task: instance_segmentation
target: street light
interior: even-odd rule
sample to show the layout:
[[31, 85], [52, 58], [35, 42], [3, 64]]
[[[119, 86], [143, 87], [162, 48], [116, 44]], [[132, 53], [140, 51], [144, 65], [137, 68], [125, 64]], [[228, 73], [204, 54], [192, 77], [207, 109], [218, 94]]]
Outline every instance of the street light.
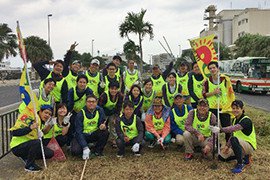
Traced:
[[92, 39], [92, 55], [91, 53], [92, 57], [94, 57], [93, 52], [93, 45], [94, 39]]
[[50, 17], [52, 17], [52, 14], [48, 14], [47, 16], [48, 20], [48, 44], [50, 47]]

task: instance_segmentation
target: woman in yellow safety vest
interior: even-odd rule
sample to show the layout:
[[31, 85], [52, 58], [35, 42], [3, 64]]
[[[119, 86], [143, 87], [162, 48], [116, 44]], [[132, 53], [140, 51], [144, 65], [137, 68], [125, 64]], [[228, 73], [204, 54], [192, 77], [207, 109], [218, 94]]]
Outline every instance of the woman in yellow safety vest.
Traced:
[[174, 95], [182, 92], [182, 87], [176, 80], [176, 73], [172, 72], [168, 74], [168, 81], [167, 83], [163, 85], [162, 90], [162, 95], [164, 99], [164, 104], [169, 107], [172, 107], [174, 100]]
[[125, 101], [129, 101], [133, 102], [134, 106], [134, 114], [141, 118], [142, 114], [143, 95], [141, 90], [140, 86], [135, 84], [136, 85], [132, 85], [129, 92], [128, 93], [125, 98]]
[[[249, 117], [245, 115], [244, 106], [243, 102], [240, 100], [237, 100], [233, 101], [231, 106], [232, 108], [232, 112], [235, 117], [232, 121], [232, 125], [227, 127], [220, 128], [220, 132], [228, 133], [232, 133], [233, 135], [230, 139], [228, 143], [226, 145], [221, 151], [219, 158], [220, 159], [224, 161], [228, 161], [236, 159], [238, 161], [237, 162], [236, 166], [232, 169], [232, 173], [233, 173], [237, 174], [242, 172], [245, 166], [247, 166], [251, 164], [251, 156], [253, 152], [257, 149], [256, 136], [254, 125], [252, 121]], [[215, 133], [216, 133], [215, 128], [211, 130]]]
[[[31, 114], [31, 112], [20, 114], [15, 124], [11, 129], [12, 138], [10, 144], [10, 148], [14, 155], [21, 158], [25, 164], [25, 170], [29, 172], [37, 172], [42, 169], [35, 162], [36, 159], [41, 159], [42, 157], [41, 143], [40, 139], [42, 138], [44, 129], [40, 130], [41, 122], [48, 121], [51, 117], [53, 110], [52, 106], [46, 105], [42, 105], [38, 113], [37, 121]], [[52, 150], [44, 146], [44, 150], [45, 158], [49, 158], [53, 157], [54, 153]]]
[[46, 122], [45, 124], [50, 124], [50, 128], [51, 127], [48, 133], [43, 136], [43, 144], [46, 145], [47, 145], [53, 136], [55, 137], [60, 147], [64, 146], [67, 142], [67, 135], [70, 125], [70, 118], [72, 114], [71, 113], [67, 114], [68, 113], [66, 104], [60, 103], [57, 107], [57, 117], [52, 118], [51, 120]]

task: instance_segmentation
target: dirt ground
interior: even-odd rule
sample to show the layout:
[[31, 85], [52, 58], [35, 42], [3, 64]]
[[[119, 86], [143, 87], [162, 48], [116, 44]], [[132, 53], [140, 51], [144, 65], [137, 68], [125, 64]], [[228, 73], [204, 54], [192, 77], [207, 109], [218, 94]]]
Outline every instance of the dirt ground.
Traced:
[[[211, 166], [215, 161], [206, 160], [202, 158], [200, 153], [195, 154], [194, 160], [188, 161], [184, 161], [184, 149], [179, 150], [175, 145], [172, 145], [165, 151], [158, 147], [151, 149], [145, 146], [142, 157], [135, 157], [131, 152], [130, 148], [127, 148], [127, 155], [123, 158], [117, 158], [116, 155], [117, 149], [110, 148], [109, 146], [105, 148], [105, 157], [95, 157], [88, 160], [84, 176], [84, 179], [253, 179], [270, 179], [270, 141], [269, 130], [270, 114], [263, 111], [248, 108], [247, 113], [252, 118], [255, 123], [257, 135], [258, 148], [254, 154], [251, 166], [245, 168], [244, 172], [238, 175], [234, 175], [229, 171], [235, 164], [235, 162], [231, 162], [227, 163], [223, 162], [217, 162], [217, 169], [212, 171]], [[4, 177], [0, 175], [0, 179], [79, 179], [84, 165], [84, 162], [81, 157], [72, 157], [68, 154], [68, 160], [64, 162], [56, 162], [48, 161], [48, 168], [38, 173], [25, 173], [21, 162], [15, 161], [11, 164], [17, 163], [14, 169], [10, 164], [6, 174], [12, 173], [15, 176], [11, 177], [5, 175]], [[42, 165], [42, 161], [38, 161], [38, 164]], [[1, 173], [7, 168], [1, 169]]]

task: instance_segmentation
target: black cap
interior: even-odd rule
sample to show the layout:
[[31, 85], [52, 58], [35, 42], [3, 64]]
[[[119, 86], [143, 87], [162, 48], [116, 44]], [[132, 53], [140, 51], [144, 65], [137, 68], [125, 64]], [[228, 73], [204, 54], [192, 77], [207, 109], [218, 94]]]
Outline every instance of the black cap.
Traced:
[[181, 61], [180, 64], [180, 66], [184, 66], [183, 65], [187, 66], [187, 61]]
[[109, 88], [114, 87], [120, 88], [119, 87], [119, 83], [115, 81], [113, 81], [109, 83]]
[[240, 100], [236, 100], [232, 102], [232, 106], [236, 106], [242, 108], [244, 107], [244, 105], [242, 101]]

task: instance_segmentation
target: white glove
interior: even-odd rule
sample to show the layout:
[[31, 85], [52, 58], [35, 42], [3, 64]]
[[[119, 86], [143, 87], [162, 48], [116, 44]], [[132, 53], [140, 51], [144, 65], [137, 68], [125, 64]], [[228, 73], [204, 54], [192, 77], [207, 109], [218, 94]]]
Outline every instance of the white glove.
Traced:
[[83, 157], [82, 155], [83, 160], [89, 159], [90, 151], [91, 150], [87, 147], [88, 148], [83, 149]]
[[53, 124], [56, 124], [56, 117], [53, 117], [51, 118], [45, 122], [45, 126], [46, 126], [50, 125], [51, 127], [55, 125]]
[[140, 144], [139, 143], [135, 143], [132, 147], [133, 148], [131, 148], [134, 153], [137, 152], [139, 152]]
[[141, 120], [142, 121], [144, 122], [145, 121], [146, 113], [142, 113]]
[[100, 84], [100, 87], [103, 88], [105, 87], [105, 82], [103, 80]]
[[210, 124], [209, 128], [212, 132], [213, 133], [219, 133], [220, 132], [220, 128], [217, 126], [211, 126]]
[[43, 137], [44, 134], [43, 133], [39, 128], [38, 131], [38, 137], [39, 139]]
[[70, 122], [70, 118], [72, 115], [73, 114], [69, 112], [64, 118], [63, 121], [64, 124], [69, 124]]
[[157, 144], [163, 144], [164, 139], [161, 137], [157, 140]]

